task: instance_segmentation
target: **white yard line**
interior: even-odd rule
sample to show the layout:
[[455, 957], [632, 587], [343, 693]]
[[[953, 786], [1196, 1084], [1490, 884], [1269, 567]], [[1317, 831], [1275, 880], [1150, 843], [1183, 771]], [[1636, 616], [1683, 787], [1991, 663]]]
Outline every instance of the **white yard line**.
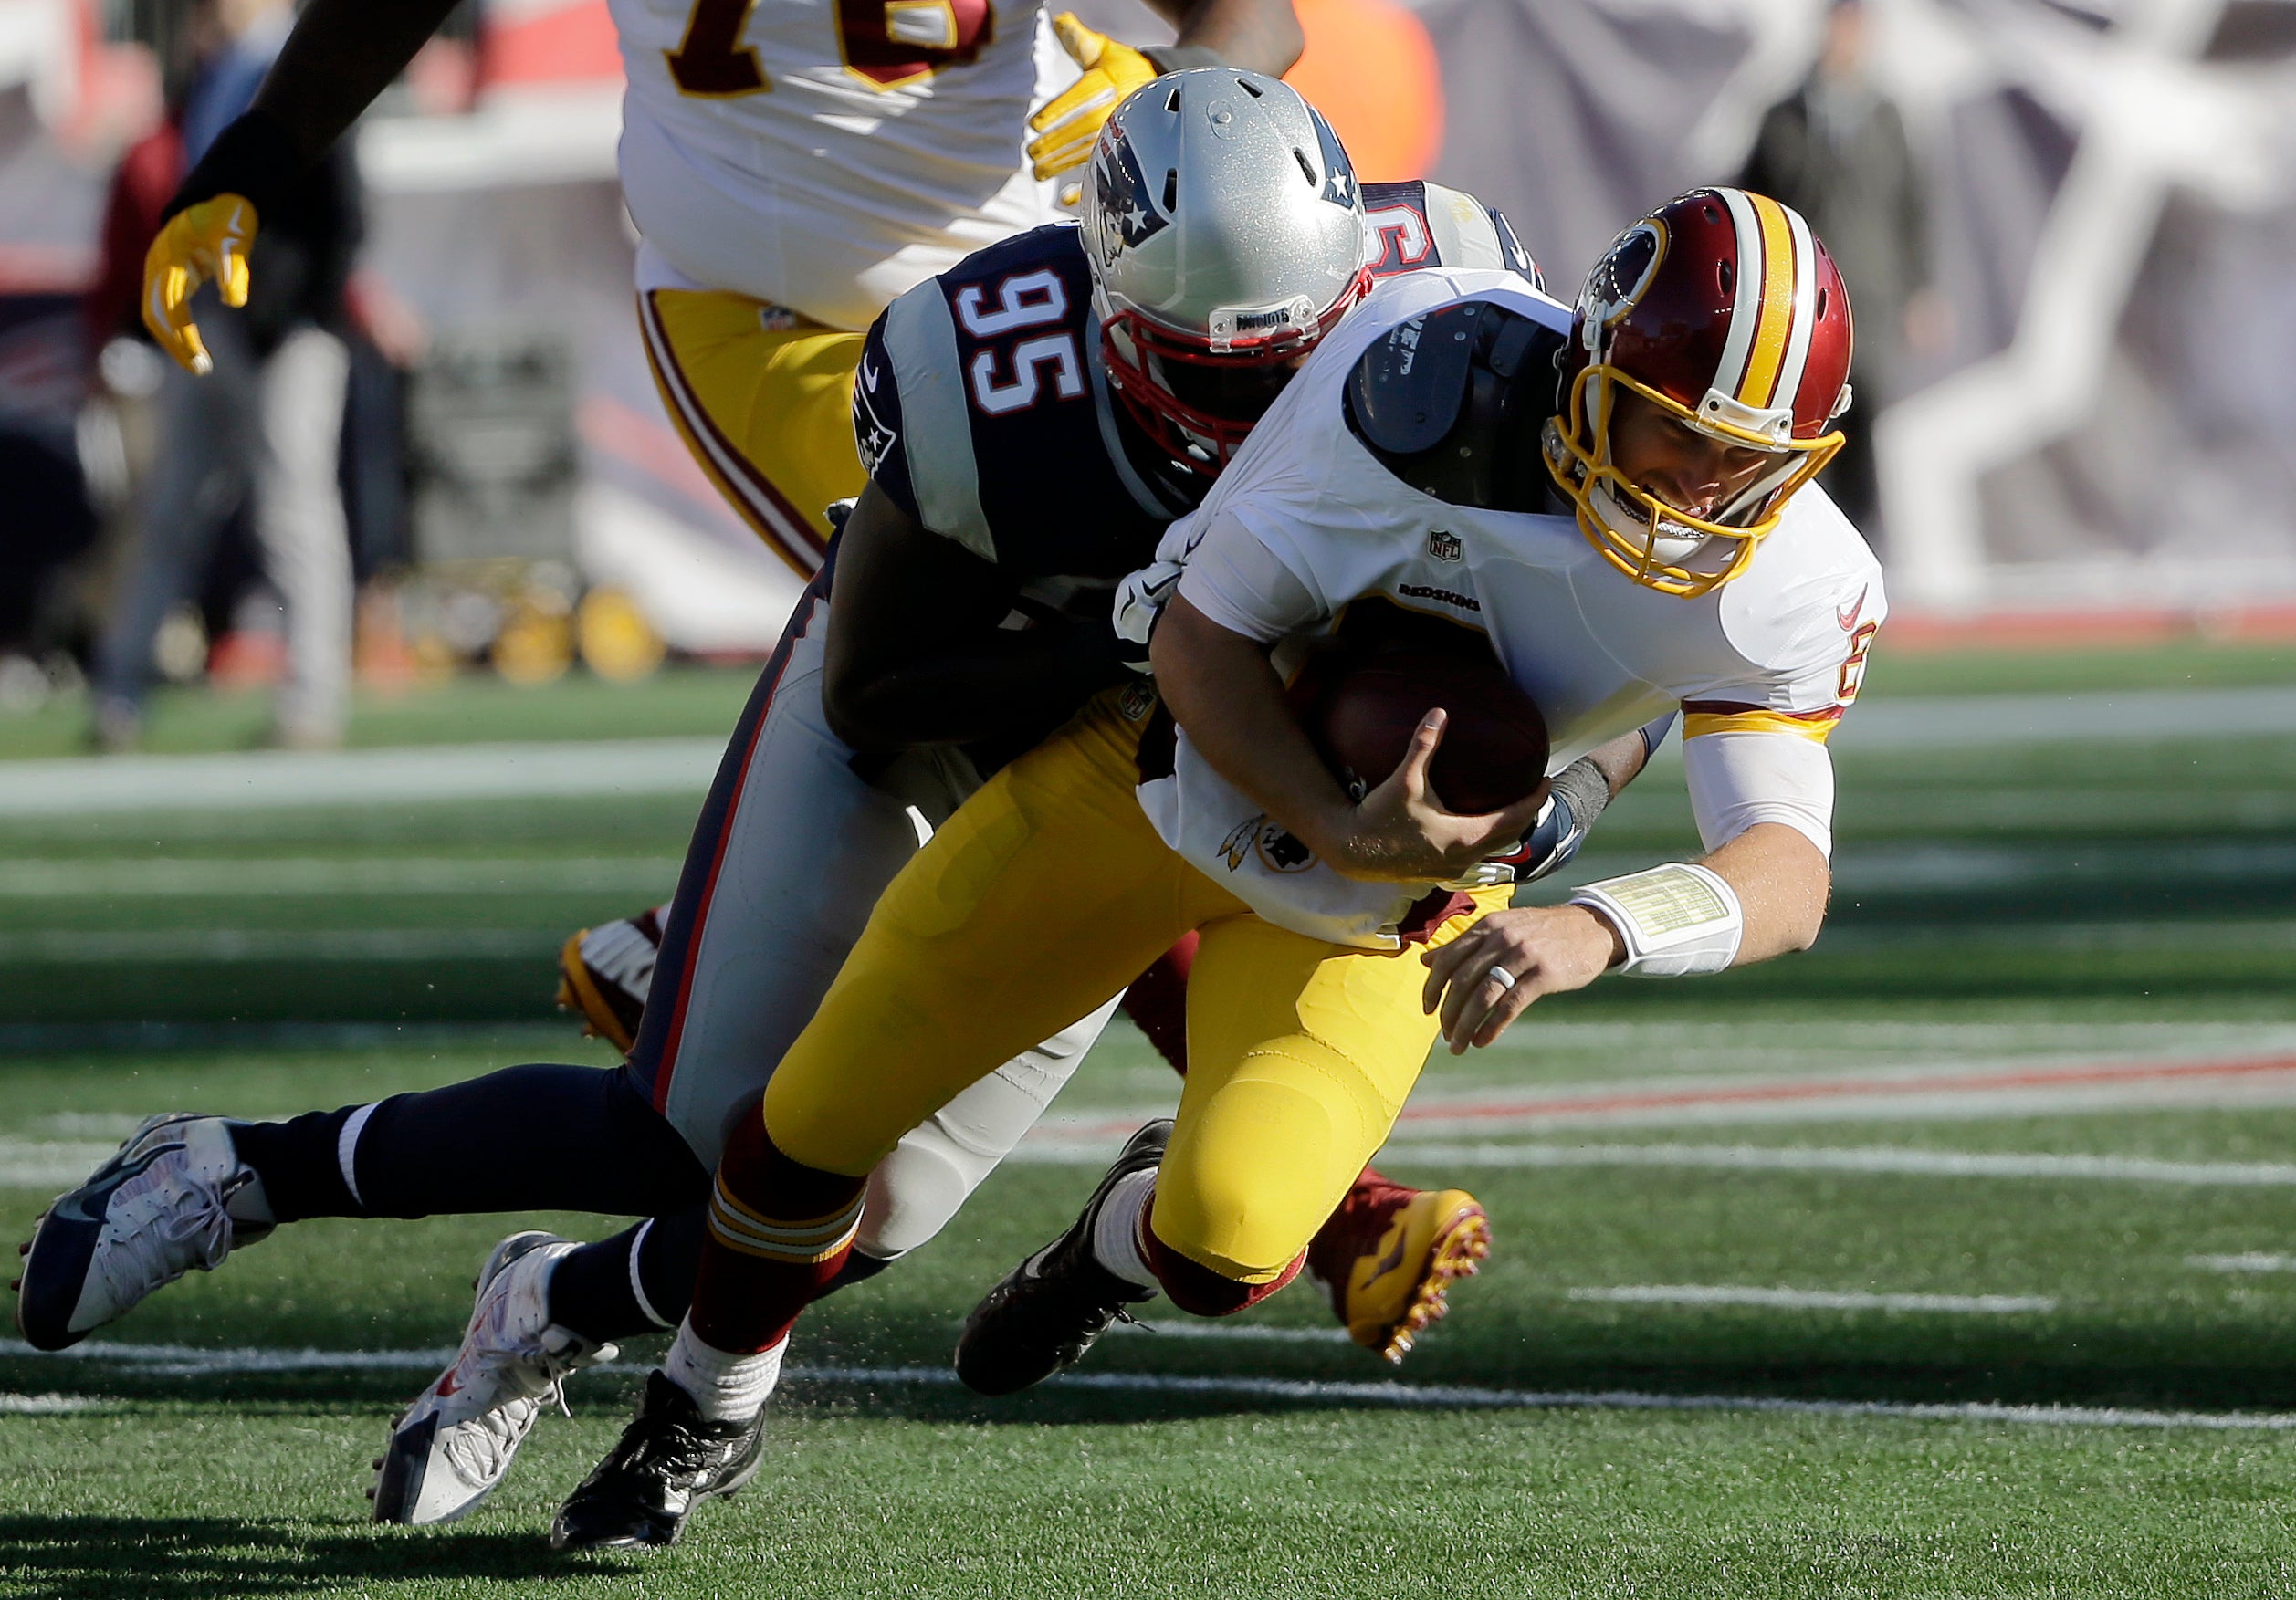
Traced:
[[1794, 1310], [1861, 1311], [1993, 1315], [2054, 1312], [2059, 1302], [2054, 1297], [1841, 1292], [1715, 1285], [1634, 1285], [1629, 1286], [1573, 1288], [1566, 1295], [1576, 1302], [1766, 1307]]
[[[2141, 1157], [2040, 1153], [1962, 1152], [1908, 1148], [1662, 1144], [1574, 1145], [1396, 1142], [1386, 1148], [1380, 1159], [1448, 1168], [1641, 1167], [2056, 1181], [2081, 1181], [2236, 1187], [2296, 1187], [2296, 1164], [2165, 1161]], [[53, 1189], [78, 1183], [116, 1151], [116, 1141], [22, 1139], [0, 1136], [0, 1188]], [[2296, 1256], [2189, 1257], [2188, 1264], [2225, 1271], [2296, 1271]], [[1038, 1164], [1104, 1165], [1114, 1145], [1032, 1152], [1027, 1158]], [[1234, 1336], [1274, 1337], [1274, 1330]], [[134, 1119], [120, 1119], [124, 1132]]]
[[[2296, 1431], [2296, 1413], [2220, 1413], [2112, 1407], [1798, 1399], [1756, 1396], [1655, 1394], [1632, 1391], [1549, 1391], [1392, 1383], [1086, 1373], [1055, 1377], [1045, 1386], [1053, 1390], [1178, 1395], [1325, 1404], [1381, 1405], [1411, 1409], [1565, 1409], [1776, 1414], [1848, 1418], [1871, 1417], [1997, 1425], [2257, 1431]], [[356, 1352], [211, 1350], [175, 1345], [116, 1345], [100, 1343], [72, 1347], [64, 1356], [126, 1365], [163, 1375], [261, 1371], [425, 1369], [444, 1365], [452, 1351]], [[868, 1386], [956, 1387], [959, 1380], [946, 1367], [820, 1367], [792, 1365], [784, 1373], [793, 1383]], [[36, 1354], [20, 1341], [0, 1340], [0, 1358]], [[609, 1370], [638, 1370], [627, 1363]]]
[[0, 819], [145, 810], [261, 810], [337, 804], [387, 804], [412, 801], [556, 799], [698, 793], [707, 789], [723, 752], [722, 737], [540, 743], [494, 743], [320, 753], [265, 751], [210, 755], [90, 758], [0, 763]]
[[428, 896], [436, 894], [564, 891], [666, 894], [674, 889], [682, 862], [672, 857], [509, 858], [412, 858], [364, 856], [352, 858], [132, 858], [0, 860], [0, 897], [85, 900], [200, 896], [237, 898], [348, 894]]
[[1113, 1332], [1136, 1333], [1179, 1339], [1309, 1344], [1351, 1344], [1347, 1332], [1338, 1327], [1298, 1328], [1250, 1324], [1231, 1324], [1216, 1318], [1195, 1323], [1148, 1322], [1117, 1323]]
[[155, 961], [192, 963], [424, 961], [477, 957], [521, 957], [554, 952], [564, 934], [551, 929], [464, 928], [257, 930], [215, 929], [62, 930], [0, 934], [0, 963], [80, 965]]
[[67, 1396], [56, 1394], [23, 1394], [0, 1392], [0, 1415], [55, 1415], [79, 1411], [111, 1403], [98, 1397]]
[[[563, 858], [351, 856], [348, 857], [28, 857], [0, 860], [0, 897], [50, 899], [210, 896], [253, 897], [345, 894], [423, 895], [507, 890], [599, 890], [667, 893], [683, 863], [666, 856]], [[1836, 895], [1995, 891], [2102, 879], [2246, 882], [2296, 873], [2296, 845], [2252, 844], [2144, 848], [2104, 846], [1900, 845], [1872, 853], [1845, 851], [1835, 863]], [[1593, 879], [1632, 869], [1642, 858], [1589, 854], [1574, 863], [1579, 876]]]
[[[322, 753], [261, 751], [206, 755], [65, 758], [0, 762], [0, 819], [157, 810], [275, 809], [299, 806], [697, 793], [706, 788], [723, 751], [721, 737], [433, 746]], [[1916, 750], [2008, 745], [2264, 736], [2296, 733], [2296, 690], [2270, 687], [1875, 700], [1860, 706], [1836, 737], [1839, 748], [1855, 750]]]
[[2296, 1255], [2259, 1252], [2247, 1252], [2236, 1254], [2210, 1255], [2207, 1254], [2190, 1255], [2185, 1258], [2185, 1265], [2203, 1270], [2230, 1273], [2267, 1273], [2296, 1271]]

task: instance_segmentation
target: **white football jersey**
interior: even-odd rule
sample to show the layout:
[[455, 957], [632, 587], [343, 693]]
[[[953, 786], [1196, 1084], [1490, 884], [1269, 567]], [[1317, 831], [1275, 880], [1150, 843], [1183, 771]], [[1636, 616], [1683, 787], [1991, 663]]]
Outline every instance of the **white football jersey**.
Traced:
[[[1456, 506], [1412, 489], [1373, 455], [1345, 422], [1341, 392], [1358, 359], [1393, 329], [1460, 298], [1489, 300], [1565, 331], [1571, 313], [1508, 274], [1435, 269], [1387, 280], [1319, 346], [1214, 486], [1202, 507], [1169, 529], [1158, 556], [1185, 564], [1178, 590], [1214, 622], [1265, 643], [1314, 636], [1358, 597], [1377, 596], [1485, 632], [1512, 677], [1542, 709], [1553, 741], [1549, 772], [1677, 707], [1683, 711], [1693, 804], [1711, 848], [1757, 821], [1782, 821], [1829, 846], [1832, 780], [1822, 738], [1855, 693], [1884, 607], [1880, 569], [1854, 528], [1818, 487], [1802, 488], [1741, 575], [1700, 598], [1678, 598], [1632, 582], [1598, 554], [1569, 515], [1534, 515]], [[1181, 731], [1169, 776], [1142, 784], [1141, 801], [1164, 840], [1272, 921], [1337, 942], [1392, 948], [1397, 923], [1433, 886], [1368, 884], [1345, 878], [1313, 859], [1194, 752]]]
[[627, 208], [648, 246], [684, 280], [768, 299], [834, 327], [861, 330], [896, 296], [984, 246], [1056, 218], [1055, 186], [1031, 178], [1022, 157], [1027, 113], [1075, 79], [1078, 70], [1055, 43], [1039, 0], [609, 0], [627, 76], [620, 166]]

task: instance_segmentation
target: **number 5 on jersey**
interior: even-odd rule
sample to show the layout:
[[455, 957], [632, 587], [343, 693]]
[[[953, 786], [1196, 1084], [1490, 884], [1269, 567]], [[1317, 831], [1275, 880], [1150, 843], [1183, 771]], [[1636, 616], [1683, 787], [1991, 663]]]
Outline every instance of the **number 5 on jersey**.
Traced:
[[[1048, 371], [1059, 399], [1075, 399], [1086, 388], [1081, 350], [1075, 334], [1065, 331], [1020, 339], [1002, 350], [993, 347], [977, 350], [967, 367], [972, 403], [986, 414], [1001, 415], [1028, 408], [1038, 401]], [[992, 291], [976, 284], [964, 287], [954, 298], [954, 309], [966, 332], [976, 340], [997, 339], [1011, 332], [1061, 322], [1068, 313], [1067, 292], [1056, 272], [1041, 269], [1012, 275], [998, 282]], [[1000, 376], [1000, 366], [1009, 369], [1010, 377]], [[996, 304], [989, 305], [991, 291]]]

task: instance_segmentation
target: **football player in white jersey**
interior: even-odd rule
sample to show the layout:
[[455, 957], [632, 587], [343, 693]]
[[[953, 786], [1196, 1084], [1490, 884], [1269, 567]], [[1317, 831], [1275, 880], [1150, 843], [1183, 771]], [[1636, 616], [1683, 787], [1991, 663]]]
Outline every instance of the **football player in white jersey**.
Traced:
[[[697, 831], [666, 947], [663, 1002], [623, 1069], [523, 1066], [439, 1089], [264, 1124], [159, 1116], [42, 1218], [31, 1246], [17, 1316], [34, 1344], [60, 1349], [193, 1268], [211, 1268], [276, 1226], [309, 1217], [561, 1208], [648, 1214], [657, 1218], [588, 1247], [529, 1231], [506, 1239], [486, 1264], [463, 1353], [397, 1423], [375, 1490], [378, 1519], [426, 1523], [465, 1514], [500, 1481], [549, 1393], [624, 1337], [676, 1321], [691, 1292], [711, 1165], [828, 983], [881, 886], [917, 848], [903, 800], [942, 817], [1004, 756], [1033, 744], [1101, 685], [1127, 677], [1106, 617], [1114, 581], [1153, 554], [1167, 521], [1194, 502], [1274, 389], [1273, 378], [1378, 276], [1450, 265], [1506, 267], [1535, 282], [1503, 222], [1464, 195], [1417, 183], [1375, 186], [1360, 204], [1343, 152], [1299, 98], [1270, 79], [1206, 70], [1180, 76], [1124, 124], [1158, 173], [1181, 171], [1179, 204], [1137, 219], [1126, 274], [1103, 281], [1073, 227], [1043, 227], [983, 251], [905, 296], [869, 335], [871, 371], [853, 412], [875, 477], [829, 570], [817, 574], [736, 734]], [[1016, 1059], [912, 1135], [879, 1172], [847, 1282], [928, 1239], [1036, 1118], [1104, 1018], [1106, 1009]], [[1320, 1271], [1358, 1340], [1396, 1353], [1441, 1305], [1445, 1276], [1482, 1238], [1483, 1212], [1457, 1190], [1420, 1194], [1366, 1175], [1324, 1234]], [[1231, 280], [1211, 267], [1247, 249], [1256, 272], [1243, 302], [1304, 300], [1325, 312], [1246, 360], [1136, 346], [1120, 397], [1102, 337], [1119, 308], [1211, 321]], [[591, 1494], [566, 1542], [658, 1542], [684, 1516]], [[1644, 751], [1632, 735], [1610, 762], [1582, 761], [1576, 822], [1550, 828], [1540, 859], [1557, 862]], [[1163, 297], [1181, 259], [1191, 265], [1187, 296]], [[1118, 337], [1157, 339], [1136, 317]]]
[[[771, 1358], [854, 1237], [865, 1176], [899, 1135], [1054, 1020], [1101, 1000], [1183, 930], [1201, 932], [1188, 1012], [1191, 1065], [1176, 1119], [1136, 1136], [1069, 1230], [1020, 1264], [976, 1309], [959, 1348], [959, 1373], [981, 1388], [1013, 1389], [1076, 1359], [1122, 1307], [1159, 1292], [1194, 1314], [1225, 1315], [1266, 1298], [1300, 1271], [1310, 1234], [1388, 1133], [1434, 1041], [1486, 1045], [1533, 999], [1619, 972], [1662, 978], [1715, 971], [1808, 946], [1823, 921], [1833, 793], [1824, 737], [1856, 694], [1883, 605], [1878, 566], [1811, 477], [1839, 446], [1851, 339], [1850, 305], [1832, 264], [1799, 216], [1765, 196], [1704, 189], [1663, 205], [1612, 245], [1571, 310], [1499, 274], [1435, 271], [1389, 281], [1318, 347], [1132, 591], [1132, 612], [1161, 608], [1150, 647], [1161, 698], [1112, 692], [985, 784], [887, 888], [841, 974], [769, 1083], [758, 1124], [730, 1139], [696, 1294], [670, 1360], [702, 1368]], [[1537, 816], [1539, 797], [1482, 817], [1442, 812], [1425, 777], [1445, 719], [1431, 712], [1400, 769], [1358, 801], [1326, 768], [1286, 702], [1280, 661], [1289, 646], [1380, 604], [1480, 633], [1551, 725], [1554, 770], [1669, 707], [1684, 713], [1692, 801], [1709, 854], [1582, 888], [1565, 907], [1507, 909], [1512, 886], [1490, 866]], [[1243, 826], [1289, 834], [1293, 849], [1225, 853], [1216, 847]], [[1114, 230], [1090, 238], [1108, 272], [1134, 242]]]
[[[1298, 57], [1302, 38], [1288, 0], [1148, 0], [1179, 31], [1176, 44], [1139, 51], [1022, 0], [611, 0], [627, 83], [619, 160], [627, 207], [642, 235], [635, 287], [646, 351], [666, 408], [702, 469], [769, 546], [803, 577], [818, 567], [829, 533], [825, 508], [863, 485], [845, 420], [863, 329], [894, 297], [986, 244], [1056, 218], [1057, 174], [1079, 163], [1120, 95], [1162, 71], [1221, 62], [1279, 75]], [[311, 0], [248, 112], [225, 131], [186, 179], [146, 260], [145, 322], [164, 350], [195, 371], [205, 364], [191, 298], [211, 277], [227, 306], [244, 305], [250, 272], [263, 271], [259, 220], [406, 66], [456, 0]]]

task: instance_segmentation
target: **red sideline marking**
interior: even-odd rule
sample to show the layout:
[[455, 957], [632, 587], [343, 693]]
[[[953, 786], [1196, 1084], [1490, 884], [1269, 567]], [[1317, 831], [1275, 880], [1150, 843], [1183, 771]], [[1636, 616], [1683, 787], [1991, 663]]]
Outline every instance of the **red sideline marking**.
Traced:
[[[1845, 1080], [1548, 1097], [1489, 1103], [1406, 1106], [1398, 1124], [1507, 1119], [1650, 1109], [1867, 1098], [1956, 1092], [1997, 1092], [2031, 1087], [2065, 1087], [2209, 1078], [2249, 1077], [2296, 1072], [2296, 1054], [2214, 1061], [2026, 1069], [1880, 1080]], [[1136, 1124], [1128, 1121], [1093, 1125], [1090, 1135], [1128, 1133]]]
[[1454, 1121], [1671, 1107], [1879, 1097], [1964, 1091], [1995, 1092], [2038, 1086], [2057, 1087], [2296, 1072], [2296, 1055], [2248, 1061], [2038, 1069], [1888, 1080], [1858, 1080], [1750, 1085], [1743, 1088], [1658, 1091], [1405, 1109], [1399, 1121]]
[[1925, 654], [1975, 648], [2021, 650], [2129, 647], [2189, 639], [2206, 643], [2283, 643], [2296, 637], [2296, 605], [2268, 604], [2203, 609], [2136, 608], [2027, 612], [1991, 612], [1966, 618], [1924, 614], [1892, 616], [1887, 629], [1888, 645], [1892, 652]]

